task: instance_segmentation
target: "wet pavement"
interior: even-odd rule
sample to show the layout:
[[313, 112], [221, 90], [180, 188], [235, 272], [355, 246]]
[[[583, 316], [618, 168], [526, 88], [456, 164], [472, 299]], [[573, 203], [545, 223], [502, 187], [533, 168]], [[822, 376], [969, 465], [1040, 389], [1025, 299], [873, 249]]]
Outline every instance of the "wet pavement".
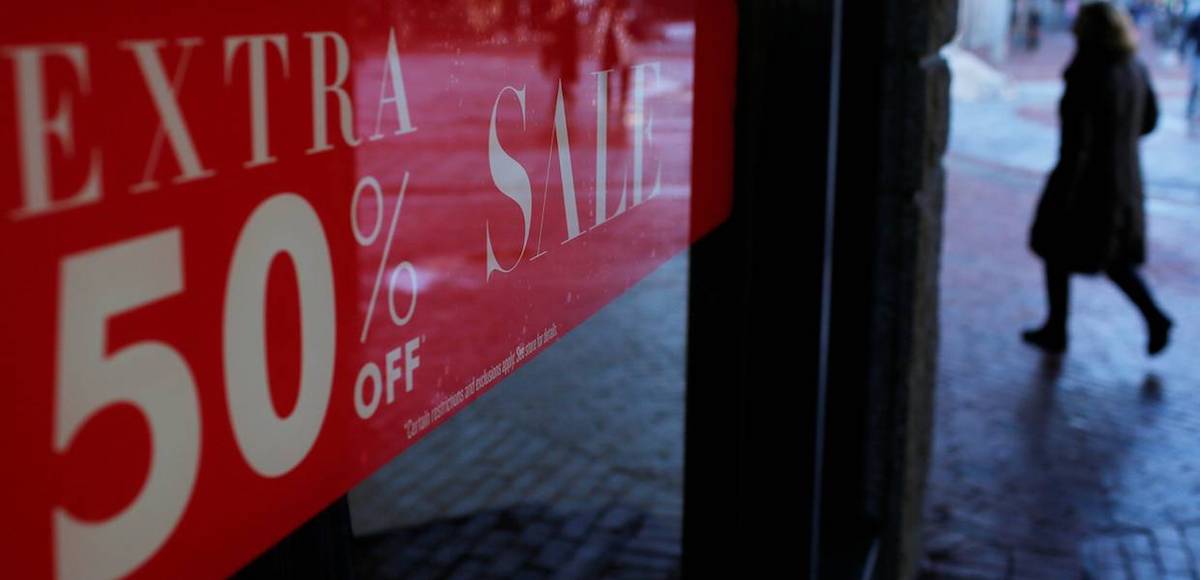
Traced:
[[1000, 70], [1008, 75], [1008, 94], [972, 102], [956, 101], [948, 177], [942, 279], [942, 331], [933, 465], [927, 493], [924, 568], [929, 578], [1200, 578], [1200, 376], [1195, 365], [1200, 328], [1200, 246], [1200, 142], [1187, 139], [1183, 121], [1182, 71], [1164, 67], [1160, 55], [1150, 54], [1164, 114], [1159, 130], [1142, 144], [1148, 188], [1149, 260], [1143, 273], [1177, 323], [1169, 351], [1154, 360], [1145, 355], [1146, 332], [1135, 309], [1105, 278], [1073, 277], [1069, 352], [1058, 360], [1021, 344], [1019, 330], [1040, 323], [1045, 311], [1040, 262], [1026, 249], [1026, 238], [1035, 203], [1057, 147], [1054, 108], [1060, 89], [1055, 80], [1068, 56], [1069, 38], [1050, 38], [1042, 55], [1020, 55]]

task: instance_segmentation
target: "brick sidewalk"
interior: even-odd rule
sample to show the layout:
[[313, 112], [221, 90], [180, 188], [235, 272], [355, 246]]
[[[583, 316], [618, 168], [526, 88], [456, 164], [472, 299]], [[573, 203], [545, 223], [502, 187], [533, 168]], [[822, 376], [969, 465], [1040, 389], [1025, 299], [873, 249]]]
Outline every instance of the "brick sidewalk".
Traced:
[[679, 578], [678, 565], [681, 551], [679, 522], [629, 508], [617, 506], [562, 513], [549, 506], [523, 504], [503, 509], [481, 511], [457, 518], [443, 519], [362, 538], [356, 543], [355, 572], [365, 578], [402, 578], [412, 580], [443, 578], [455, 580], [496, 579], [533, 580], [551, 578], [569, 580], [600, 578], [619, 580]]
[[365, 578], [557, 578], [670, 579], [678, 575], [681, 534], [683, 437], [683, 343], [685, 334], [687, 257], [683, 254], [670, 261], [458, 415], [350, 492], [350, 502], [357, 542], [357, 570]]
[[1200, 385], [1194, 370], [1200, 315], [1200, 253], [1194, 248], [1200, 207], [1175, 201], [1153, 200], [1149, 208], [1150, 258], [1144, 273], [1178, 324], [1170, 350], [1158, 360], [1145, 358], [1145, 332], [1137, 313], [1104, 278], [1073, 278], [1070, 352], [1058, 363], [1019, 342], [1020, 329], [1039, 323], [1045, 314], [1040, 265], [1024, 243], [1042, 177], [950, 156], [942, 278], [942, 332], [934, 456], [926, 507], [926, 571], [933, 578], [1079, 578], [1085, 569], [1095, 578], [1200, 578], [1200, 459], [1195, 450], [1200, 434]]

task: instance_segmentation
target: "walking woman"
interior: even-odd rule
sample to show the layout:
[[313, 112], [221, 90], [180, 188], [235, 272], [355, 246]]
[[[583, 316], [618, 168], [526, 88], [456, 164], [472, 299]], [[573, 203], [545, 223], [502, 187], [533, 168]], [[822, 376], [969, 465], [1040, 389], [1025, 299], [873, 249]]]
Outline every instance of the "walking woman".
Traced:
[[1081, 8], [1073, 29], [1077, 42], [1076, 54], [1065, 72], [1066, 88], [1060, 105], [1061, 135], [1059, 161], [1047, 181], [1031, 232], [1031, 248], [1044, 260], [1049, 314], [1044, 326], [1023, 334], [1025, 341], [1055, 354], [1066, 350], [1070, 274], [1104, 272], [1139, 309], [1148, 327], [1148, 354], [1158, 354], [1167, 346], [1172, 321], [1156, 303], [1136, 268], [1146, 260], [1144, 197], [1139, 154], [1139, 138], [1154, 129], [1159, 111], [1145, 66], [1135, 59], [1136, 33], [1126, 15], [1107, 2], [1093, 2]]

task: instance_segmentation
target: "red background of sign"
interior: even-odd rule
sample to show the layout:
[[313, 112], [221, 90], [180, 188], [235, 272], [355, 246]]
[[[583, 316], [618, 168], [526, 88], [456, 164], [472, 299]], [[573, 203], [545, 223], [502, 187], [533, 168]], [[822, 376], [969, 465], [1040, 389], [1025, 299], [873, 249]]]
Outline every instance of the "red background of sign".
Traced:
[[[147, 576], [211, 576], [231, 573], [411, 444], [403, 427], [549, 326], [567, 332], [726, 217], [731, 176], [734, 16], [733, 2], [658, 2], [665, 36], [634, 44], [632, 63], [660, 63], [662, 76], [645, 101], [655, 120], [646, 153], [647, 191], [657, 159], [662, 161], [663, 193], [594, 229], [596, 114], [595, 56], [585, 25], [581, 30], [579, 76], [568, 108], [571, 152], [582, 235], [566, 243], [558, 157], [551, 156], [554, 80], [543, 65], [536, 40], [489, 26], [463, 2], [200, 2], [188, 2], [22, 3], [0, 23], [0, 49], [29, 44], [80, 43], [87, 47], [90, 91], [82, 95], [78, 78], [64, 61], [48, 61], [47, 106], [61, 93], [72, 97], [74, 148], [54, 144], [51, 163], [57, 196], [75, 192], [87, 171], [86, 152], [102, 152], [103, 198], [95, 204], [34, 217], [13, 216], [22, 203], [13, 60], [0, 57], [0, 244], [4, 278], [0, 300], [7, 312], [0, 343], [4, 515], [3, 560], [11, 577], [49, 577], [55, 568], [51, 510], [62, 505], [77, 517], [103, 520], [121, 511], [137, 495], [150, 461], [149, 429], [133, 405], [111, 405], [88, 421], [63, 455], [53, 452], [61, 262], [67, 256], [171, 228], [181, 228], [184, 291], [109, 320], [108, 352], [142, 341], [159, 340], [180, 352], [195, 378], [201, 422], [200, 468], [187, 508], [167, 543], [137, 570]], [[231, 428], [222, 359], [224, 295], [237, 236], [254, 208], [278, 192], [296, 192], [317, 209], [333, 262], [337, 325], [334, 382], [321, 432], [305, 459], [281, 477], [263, 478], [246, 465]], [[342, 142], [332, 101], [328, 118], [333, 151], [305, 155], [313, 140], [307, 31], [337, 31], [349, 41], [357, 135], [372, 133], [388, 29], [395, 26], [415, 132], [349, 147]], [[179, 168], [168, 147], [154, 175], [164, 186], [148, 193], [128, 192], [141, 176], [159, 120], [133, 57], [117, 44], [124, 40], [191, 36], [205, 40], [194, 53], [178, 98], [199, 154], [216, 177], [172, 185]], [[385, 195], [385, 232], [405, 172], [411, 175], [388, 265], [411, 260], [419, 275], [419, 301], [410, 324], [394, 327], [381, 300], [365, 347], [358, 342], [384, 242], [361, 249], [352, 235], [348, 209], [355, 185], [365, 174], [378, 177]], [[268, 59], [272, 165], [243, 168], [250, 155], [248, 85], [244, 52], [226, 84], [222, 40], [231, 34], [288, 34], [288, 76], [274, 57]], [[520, 254], [520, 212], [494, 187], [488, 166], [488, 128], [492, 106], [506, 85], [527, 90], [526, 125], [511, 92], [500, 101], [499, 139], [530, 176], [534, 205], [530, 250], [512, 273], [485, 274], [485, 226], [489, 223], [503, 264]], [[297, 287], [290, 262], [276, 259], [271, 269], [266, 311], [272, 395], [277, 413], [286, 417], [295, 404], [300, 352]], [[361, 365], [416, 337], [424, 337], [413, 389], [365, 421], [354, 412], [354, 384]], [[609, 127], [609, 212], [613, 211], [631, 163], [630, 131]], [[546, 254], [532, 261], [539, 225]], [[162, 53], [169, 72], [180, 54], [168, 48]], [[686, 35], [689, 19], [696, 23], [695, 40]]]

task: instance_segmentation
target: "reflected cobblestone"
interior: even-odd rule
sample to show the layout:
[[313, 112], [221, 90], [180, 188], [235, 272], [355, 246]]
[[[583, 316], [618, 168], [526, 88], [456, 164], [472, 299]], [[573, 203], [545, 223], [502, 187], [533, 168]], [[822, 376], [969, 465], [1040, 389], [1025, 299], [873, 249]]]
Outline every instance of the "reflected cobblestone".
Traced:
[[677, 577], [681, 546], [683, 431], [683, 347], [686, 311], [687, 255], [673, 259], [406, 452], [350, 492], [358, 573], [365, 578], [556, 578], [668, 579]]

